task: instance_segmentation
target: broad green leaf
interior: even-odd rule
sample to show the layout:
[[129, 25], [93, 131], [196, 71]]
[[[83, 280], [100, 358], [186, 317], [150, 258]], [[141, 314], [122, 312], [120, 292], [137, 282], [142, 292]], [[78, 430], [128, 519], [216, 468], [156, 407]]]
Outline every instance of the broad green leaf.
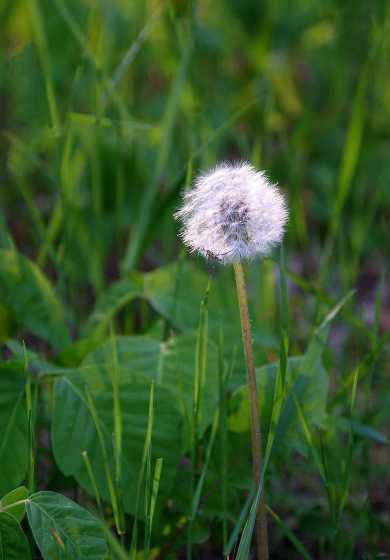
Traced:
[[[80, 371], [91, 390], [98, 391], [106, 387], [111, 387], [111, 373], [115, 367], [119, 382], [128, 382], [134, 375], [139, 376], [152, 380], [172, 393], [175, 405], [186, 418], [192, 415], [195, 360], [196, 333], [185, 333], [162, 343], [150, 338], [140, 336], [128, 337], [118, 336], [114, 338], [114, 344], [110, 341], [89, 354], [81, 364]], [[218, 398], [218, 366], [217, 349], [210, 341], [207, 347], [206, 382], [201, 400], [201, 429], [211, 424]]]
[[37, 266], [22, 255], [10, 250], [0, 250], [0, 291], [3, 305], [10, 311], [11, 315], [23, 329], [30, 331], [37, 336], [46, 340], [56, 348], [60, 348], [69, 342], [69, 336], [66, 326], [64, 310], [56, 296], [53, 288]]
[[[100, 495], [107, 501], [111, 501], [105, 467], [107, 466], [113, 479], [115, 471], [115, 453], [113, 437], [114, 429], [114, 408], [113, 391], [110, 386], [89, 386], [99, 423], [99, 429], [102, 435], [104, 448], [102, 446], [92, 412], [85, 396], [86, 381], [81, 374], [75, 373], [67, 378], [60, 379], [55, 382], [52, 433], [53, 449], [58, 466], [66, 476], [74, 476], [82, 487], [93, 495], [93, 488], [82, 457], [82, 451], [87, 451]], [[121, 468], [122, 478], [119, 484], [122, 490], [125, 510], [132, 513], [134, 509], [138, 474], [141, 464], [147, 425], [150, 390], [150, 381], [129, 371], [128, 380], [119, 379], [119, 391], [122, 416]], [[180, 454], [180, 415], [170, 392], [162, 387], [156, 387], [152, 439], [152, 461], [163, 456], [164, 468], [160, 489], [162, 494], [167, 495], [172, 484]]]
[[0, 560], [31, 560], [31, 554], [29, 544], [27, 539], [17, 520], [13, 516], [6, 512], [0, 512]]
[[4, 364], [0, 366], [0, 496], [15, 488], [23, 479], [26, 473], [28, 460], [28, 431], [27, 416], [25, 406], [25, 385], [26, 379], [19, 371]]
[[[183, 426], [192, 422], [192, 405], [196, 333], [187, 333], [163, 343], [144, 337], [115, 337], [89, 354], [77, 370], [70, 371], [55, 384], [52, 435], [55, 458], [63, 474], [75, 476], [79, 483], [91, 493], [93, 489], [82, 456], [82, 451], [87, 450], [100, 495], [107, 501], [109, 496], [104, 466], [105, 460], [86, 395], [86, 386], [90, 392], [101, 425], [110, 471], [114, 473], [114, 404], [113, 377], [118, 384], [123, 435], [120, 471], [123, 475], [122, 485], [126, 509], [131, 512], [134, 504], [137, 475], [140, 467], [147, 423], [150, 382], [155, 382], [155, 403], [152, 442], [152, 460], [163, 457], [164, 465], [160, 486], [160, 495], [165, 496], [170, 488], [181, 451], [188, 445], [182, 440]], [[218, 374], [217, 349], [210, 343], [207, 351], [206, 378], [202, 396], [200, 414], [202, 431], [211, 423], [218, 400]]]
[[[138, 277], [133, 272], [131, 278], [125, 278], [111, 285], [97, 302], [96, 306], [84, 327], [85, 333], [90, 333], [97, 330], [100, 332], [106, 328], [110, 320], [130, 301], [137, 296], [146, 298], [158, 313], [170, 320], [172, 324], [182, 330], [196, 329], [198, 321], [200, 302], [204, 294], [204, 290], [207, 283], [207, 276], [199, 270], [189, 264], [179, 262], [172, 265], [159, 268], [154, 271]], [[185, 286], [185, 297], [182, 291]]]
[[101, 345], [97, 348], [88, 354], [82, 362], [79, 369], [83, 379], [88, 385], [93, 392], [109, 388], [112, 385], [111, 378], [112, 369], [116, 368], [116, 373], [120, 382], [130, 382], [134, 376], [140, 375], [151, 380], [157, 380], [159, 375], [160, 361], [163, 350], [161, 343], [153, 339], [140, 336], [129, 337], [117, 336], [113, 340]]
[[[179, 261], [174, 264], [162, 267], [144, 275], [144, 295], [155, 309], [175, 326], [181, 330], [196, 330], [198, 326], [200, 305], [205, 293], [209, 280], [208, 275], [197, 268], [192, 263]], [[232, 337], [241, 345], [241, 334], [237, 303], [234, 287], [234, 280], [230, 270], [225, 271], [221, 270], [217, 276], [213, 279], [208, 297], [209, 325], [210, 331], [218, 341], [219, 325], [222, 320], [224, 327], [225, 337], [228, 341]]]
[[[173, 264], [157, 269], [144, 275], [144, 296], [158, 313], [165, 317], [172, 325], [183, 331], [196, 330], [198, 326], [200, 305], [205, 293], [209, 280], [208, 275], [191, 263], [179, 261]], [[219, 338], [220, 326], [223, 325], [226, 355], [231, 356], [233, 351], [238, 350], [239, 362], [239, 367], [244, 370], [241, 329], [233, 276], [230, 268], [218, 270], [218, 274], [213, 278], [208, 299], [208, 325], [210, 338], [216, 342]], [[266, 331], [262, 325], [257, 324], [253, 334], [255, 357], [263, 356], [264, 347], [270, 347], [278, 348], [278, 342]], [[252, 313], [255, 320], [260, 310], [254, 307]]]
[[12, 514], [16, 518], [18, 522], [21, 522], [25, 514], [25, 504], [23, 501], [28, 497], [29, 493], [28, 489], [24, 486], [20, 486], [6, 494], [0, 501], [0, 511], [6, 508], [7, 513]]
[[159, 313], [165, 317], [176, 327], [182, 330], [194, 330], [198, 327], [200, 303], [204, 295], [208, 282], [207, 275], [202, 272], [194, 266], [190, 264], [179, 261], [178, 262], [155, 270], [144, 275], [144, 295], [155, 309]]
[[63, 495], [52, 492], [39, 492], [30, 496], [27, 505], [27, 516], [35, 540], [44, 560], [106, 560], [108, 556], [107, 543], [99, 522], [91, 513]]
[[[85, 325], [84, 334], [101, 336], [106, 330], [111, 319], [126, 305], [133, 299], [137, 297], [145, 298], [155, 310], [175, 327], [182, 331], [194, 331], [198, 328], [200, 307], [209, 279], [207, 274], [190, 262], [178, 261], [170, 265], [159, 268], [142, 276], [134, 273], [130, 277], [120, 280], [109, 287], [98, 301], [95, 309]], [[238, 363], [238, 367], [243, 370], [241, 331], [233, 277], [230, 270], [220, 269], [211, 284], [211, 289], [208, 300], [210, 336], [214, 341], [218, 341], [220, 324], [223, 324], [226, 343], [226, 353], [230, 356], [236, 349], [241, 359]], [[253, 311], [253, 318], [256, 325], [253, 334], [255, 355], [264, 359], [264, 347], [278, 348], [277, 340], [268, 333], [256, 319], [261, 310], [257, 309], [258, 303], [256, 298], [256, 306]]]
[[[298, 444], [303, 439], [294, 399], [294, 394], [299, 402], [306, 418], [309, 423], [318, 426], [322, 425], [326, 416], [326, 403], [328, 391], [328, 377], [319, 357], [309, 370], [305, 368], [305, 356], [291, 358], [288, 359], [286, 380], [287, 386], [287, 397], [283, 405], [276, 435], [276, 441], [287, 446]], [[273, 363], [257, 369], [256, 374], [259, 398], [259, 404], [262, 415], [262, 426], [265, 440], [269, 427], [273, 402], [278, 363]], [[229, 429], [235, 433], [250, 430], [250, 422], [247, 386], [245, 385], [237, 390], [232, 399], [231, 404], [232, 412], [229, 417], [228, 422]]]
[[7, 348], [13, 353], [13, 363], [17, 363], [20, 369], [24, 369], [27, 363], [28, 371], [32, 372], [35, 374], [54, 374], [58, 372], [61, 373], [63, 368], [47, 360], [39, 353], [31, 350], [17, 340], [9, 339], [6, 343]]

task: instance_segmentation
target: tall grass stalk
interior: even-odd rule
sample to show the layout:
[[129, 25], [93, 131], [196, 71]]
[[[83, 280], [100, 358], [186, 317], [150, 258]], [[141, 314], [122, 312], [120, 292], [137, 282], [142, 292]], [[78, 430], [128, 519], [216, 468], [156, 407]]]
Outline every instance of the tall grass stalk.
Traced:
[[289, 528], [287, 524], [267, 505], [267, 510], [278, 525], [281, 529], [285, 535], [295, 548], [301, 555], [304, 560], [312, 560], [311, 556], [303, 544], [293, 533]]
[[88, 453], [85, 449], [82, 453], [82, 456], [91, 486], [93, 490], [94, 495], [98, 508], [99, 513], [102, 520], [104, 519], [104, 513], [103, 509], [100, 495], [95, 475], [94, 474], [91, 462]]
[[[237, 261], [233, 263], [235, 276], [237, 295], [240, 313], [243, 340], [249, 389], [249, 396], [251, 420], [251, 434], [253, 473], [256, 488], [260, 487], [262, 470], [261, 430], [255, 372], [255, 367], [252, 344], [250, 322], [244, 271], [241, 263]], [[258, 560], [268, 560], [268, 539], [264, 492], [262, 492], [260, 498], [256, 518], [256, 532], [257, 554]]]
[[35, 424], [34, 411], [36, 407], [37, 391], [37, 384], [32, 385], [32, 381], [31, 374], [28, 370], [28, 358], [25, 346], [23, 342], [24, 370], [27, 376], [27, 380], [25, 388], [26, 402], [26, 407], [28, 426], [28, 432], [29, 436], [28, 440], [29, 452], [28, 471], [27, 476], [29, 492], [34, 492], [35, 488]]
[[[151, 543], [151, 539], [153, 522], [158, 493], [161, 478], [161, 474], [163, 465], [163, 458], [159, 457], [156, 461], [154, 471], [153, 479], [150, 486], [148, 483], [147, 488], [151, 487], [150, 488], [150, 495], [147, 495], [145, 500], [146, 506], [146, 514], [145, 533], [144, 556], [145, 560], [148, 560], [149, 558]], [[150, 447], [149, 449], [149, 458], [150, 456]]]
[[118, 373], [118, 359], [113, 324], [111, 323], [110, 329], [112, 356], [112, 367], [110, 370], [110, 375], [113, 393], [113, 406], [114, 428], [114, 445], [115, 467], [115, 479], [117, 487], [121, 489], [121, 478], [122, 448], [122, 441], [123, 437], [122, 432], [122, 414], [120, 398], [120, 391]]
[[119, 535], [122, 533], [122, 523], [120, 518], [117, 492], [111, 474], [109, 458], [97, 410], [92, 395], [88, 388], [85, 388], [86, 402], [94, 423], [103, 458], [106, 481], [110, 497], [116, 529]]
[[154, 398], [155, 386], [153, 381], [150, 387], [150, 391], [148, 413], [148, 418], [142, 459], [138, 476], [135, 505], [134, 516], [134, 520], [131, 543], [129, 555], [130, 560], [135, 560], [137, 556], [138, 532], [138, 515], [141, 496], [142, 483], [145, 479], [146, 488], [146, 492], [149, 484], [148, 475], [148, 460], [150, 465], [153, 426], [154, 418]]
[[[200, 307], [200, 314], [196, 345], [193, 390], [193, 404], [191, 428], [191, 473], [190, 486], [191, 496], [195, 496], [195, 475], [198, 462], [198, 440], [200, 436], [202, 420], [202, 402], [206, 376], [208, 333], [208, 311], [207, 307], [211, 281], [209, 278], [205, 294]], [[187, 560], [192, 559], [192, 539], [193, 517], [193, 509], [191, 504], [189, 514], [187, 550]]]
[[165, 170], [172, 145], [173, 132], [179, 109], [181, 93], [186, 83], [190, 59], [192, 51], [192, 40], [189, 26], [185, 28], [188, 30], [187, 39], [181, 53], [179, 65], [175, 79], [172, 83], [161, 122], [162, 139], [155, 169], [150, 181], [149, 185], [141, 202], [140, 218], [129, 239], [125, 256], [122, 265], [123, 272], [136, 267], [138, 263], [148, 229], [150, 225], [151, 218], [161, 179]]
[[30, 0], [28, 3], [30, 11], [30, 15], [33, 32], [44, 80], [47, 99], [52, 127], [56, 134], [58, 133], [60, 126], [60, 118], [54, 89], [52, 63], [46, 35], [44, 23], [38, 0]]

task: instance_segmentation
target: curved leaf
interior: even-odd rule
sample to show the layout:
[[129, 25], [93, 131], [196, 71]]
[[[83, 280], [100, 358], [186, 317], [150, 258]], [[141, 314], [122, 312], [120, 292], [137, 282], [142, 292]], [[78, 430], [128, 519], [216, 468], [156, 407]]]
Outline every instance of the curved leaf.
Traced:
[[31, 554], [28, 541], [24, 533], [16, 519], [11, 515], [6, 512], [0, 512], [0, 560], [31, 560]]
[[[54, 405], [52, 429], [53, 450], [58, 465], [64, 474], [74, 476], [82, 487], [93, 495], [93, 488], [82, 457], [83, 451], [87, 451], [99, 492], [106, 501], [110, 501], [110, 495], [105, 468], [107, 463], [113, 479], [115, 470], [115, 450], [113, 446], [114, 420], [114, 402], [112, 388], [108, 386], [90, 391], [99, 420], [99, 428], [95, 424], [93, 414], [85, 397], [85, 382], [81, 375], [73, 374], [70, 378], [56, 380], [54, 392]], [[123, 493], [125, 511], [134, 513], [138, 476], [141, 465], [145, 439], [147, 430], [150, 381], [132, 376], [131, 381], [119, 383], [120, 404], [122, 417], [121, 466], [122, 479], [120, 483]], [[162, 387], [156, 387], [152, 439], [152, 460], [163, 457], [164, 465], [160, 488], [161, 495], [169, 492], [175, 473], [180, 454], [180, 416], [170, 393]], [[99, 438], [98, 428], [102, 433], [104, 449]]]
[[[111, 386], [111, 376], [114, 368], [119, 381], [128, 382], [134, 375], [141, 376], [154, 381], [172, 393], [175, 405], [187, 419], [192, 415], [196, 338], [196, 333], [185, 333], [162, 343], [150, 338], [138, 336], [130, 337], [118, 336], [91, 352], [84, 360], [79, 370], [83, 378], [94, 391]], [[201, 428], [204, 429], [211, 424], [218, 399], [218, 360], [217, 349], [214, 344], [209, 341], [207, 348], [206, 377], [201, 402]]]
[[108, 556], [107, 543], [99, 522], [92, 514], [71, 500], [62, 495], [52, 492], [39, 492], [32, 495], [27, 502], [27, 516], [33, 535], [42, 555], [45, 560], [81, 560], [85, 559], [96, 560], [106, 560]]
[[[121, 459], [122, 486], [126, 511], [134, 512], [136, 488], [146, 432], [151, 381], [155, 383], [154, 417], [152, 440], [152, 459], [162, 457], [164, 465], [159, 492], [163, 498], [169, 491], [176, 472], [176, 466], [185, 445], [182, 436], [182, 425], [192, 423], [194, 370], [194, 352], [196, 344], [196, 334], [189, 333], [173, 338], [164, 344], [145, 337], [113, 337], [110, 341], [88, 354], [77, 371], [70, 371], [55, 383], [52, 433], [53, 447], [56, 460], [64, 475], [73, 475], [88, 492], [94, 493], [82, 456], [83, 451], [87, 451], [99, 492], [105, 500], [109, 501], [109, 492], [104, 464], [108, 461], [110, 472], [114, 473], [115, 452], [112, 435], [115, 431], [113, 382], [115, 378], [120, 398], [122, 442]], [[211, 423], [218, 400], [218, 363], [217, 350], [213, 344], [208, 343], [206, 377], [201, 400], [201, 430], [205, 429]], [[104, 441], [105, 451], [102, 447], [86, 394], [86, 387], [93, 400]]]
[[59, 348], [69, 342], [69, 335], [66, 327], [64, 310], [56, 296], [53, 288], [37, 266], [25, 257], [15, 251], [7, 250], [0, 250], [0, 289], [2, 296], [2, 304], [11, 311], [11, 316], [25, 329], [50, 342], [55, 348]]
[[[207, 274], [189, 262], [179, 262], [159, 268], [144, 275], [144, 296], [155, 310], [171, 322], [174, 326], [183, 331], [194, 331], [198, 328], [200, 303], [204, 296], [209, 279]], [[210, 337], [215, 341], [219, 341], [220, 326], [223, 325], [226, 355], [230, 356], [235, 348], [241, 356], [240, 364], [244, 370], [239, 313], [237, 305], [237, 301], [231, 269], [220, 269], [213, 279], [208, 299], [208, 325]], [[255, 354], [259, 360], [265, 346], [278, 347], [277, 340], [264, 329], [264, 325], [257, 322], [256, 327], [253, 333], [255, 343], [254, 348]], [[254, 309], [254, 319], [258, 312]]]
[[10, 367], [3, 365], [0, 368], [0, 496], [16, 487], [23, 479], [27, 470], [28, 458], [28, 429], [27, 416], [25, 408], [25, 377], [18, 371]]
[[80, 373], [90, 389], [95, 392], [112, 387], [112, 374], [114, 370], [119, 382], [128, 382], [132, 380], [133, 376], [142, 376], [148, 379], [157, 381], [159, 374], [160, 362], [163, 349], [163, 345], [159, 342], [151, 338], [140, 336], [127, 337], [123, 336], [112, 337], [110, 341], [101, 345], [86, 356], [79, 368]]
[[[277, 429], [275, 442], [282, 442], [289, 446], [305, 441], [296, 407], [295, 398], [298, 400], [305, 417], [309, 424], [319, 426], [323, 425], [326, 415], [326, 406], [328, 391], [328, 376], [318, 355], [310, 370], [304, 367], [307, 362], [306, 356], [289, 358], [287, 368], [287, 396], [284, 402]], [[257, 369], [256, 376], [264, 437], [266, 438], [271, 417], [278, 363], [273, 363]], [[246, 431], [250, 429], [250, 418], [247, 385], [238, 388], [231, 401], [231, 413], [228, 421], [230, 430], [234, 432]]]
[[23, 501], [28, 497], [29, 493], [28, 489], [24, 486], [20, 486], [6, 494], [0, 501], [0, 512], [3, 508], [7, 508], [7, 512], [15, 517], [18, 522], [21, 522], [25, 514], [25, 504]]
[[85, 334], [89, 334], [93, 333], [95, 336], [105, 331], [108, 326], [110, 321], [116, 314], [119, 311], [133, 299], [141, 294], [142, 290], [142, 277], [132, 273], [132, 277], [123, 279], [113, 283], [103, 294], [97, 302], [94, 310], [84, 327]]

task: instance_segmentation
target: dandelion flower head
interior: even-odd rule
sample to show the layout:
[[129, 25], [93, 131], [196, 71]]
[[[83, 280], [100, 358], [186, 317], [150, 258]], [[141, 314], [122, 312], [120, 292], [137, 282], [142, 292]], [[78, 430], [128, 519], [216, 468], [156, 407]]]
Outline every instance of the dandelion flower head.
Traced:
[[185, 193], [182, 207], [174, 216], [182, 222], [181, 236], [191, 252], [197, 252], [205, 257], [217, 260], [226, 264], [243, 259], [253, 259], [256, 255], [266, 256], [274, 246], [281, 242], [288, 217], [288, 212], [285, 200], [276, 185], [271, 184], [263, 171], [256, 171], [252, 165], [246, 162], [234, 163], [223, 163], [196, 179], [193, 187]]

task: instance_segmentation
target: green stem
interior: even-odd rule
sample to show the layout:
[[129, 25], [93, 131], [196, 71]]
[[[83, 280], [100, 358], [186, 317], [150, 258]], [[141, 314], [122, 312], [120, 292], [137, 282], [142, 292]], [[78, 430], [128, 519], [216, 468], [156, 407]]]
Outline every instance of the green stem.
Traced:
[[[255, 372], [255, 367], [252, 344], [250, 323], [245, 279], [244, 272], [241, 263], [238, 261], [233, 264], [234, 269], [238, 302], [239, 306], [242, 332], [245, 355], [248, 380], [251, 422], [251, 435], [252, 451], [253, 471], [255, 487], [257, 490], [260, 484], [262, 467], [261, 432]], [[264, 492], [262, 492], [256, 517], [256, 533], [257, 555], [257, 560], [268, 560], [268, 543], [267, 526], [265, 506]]]

